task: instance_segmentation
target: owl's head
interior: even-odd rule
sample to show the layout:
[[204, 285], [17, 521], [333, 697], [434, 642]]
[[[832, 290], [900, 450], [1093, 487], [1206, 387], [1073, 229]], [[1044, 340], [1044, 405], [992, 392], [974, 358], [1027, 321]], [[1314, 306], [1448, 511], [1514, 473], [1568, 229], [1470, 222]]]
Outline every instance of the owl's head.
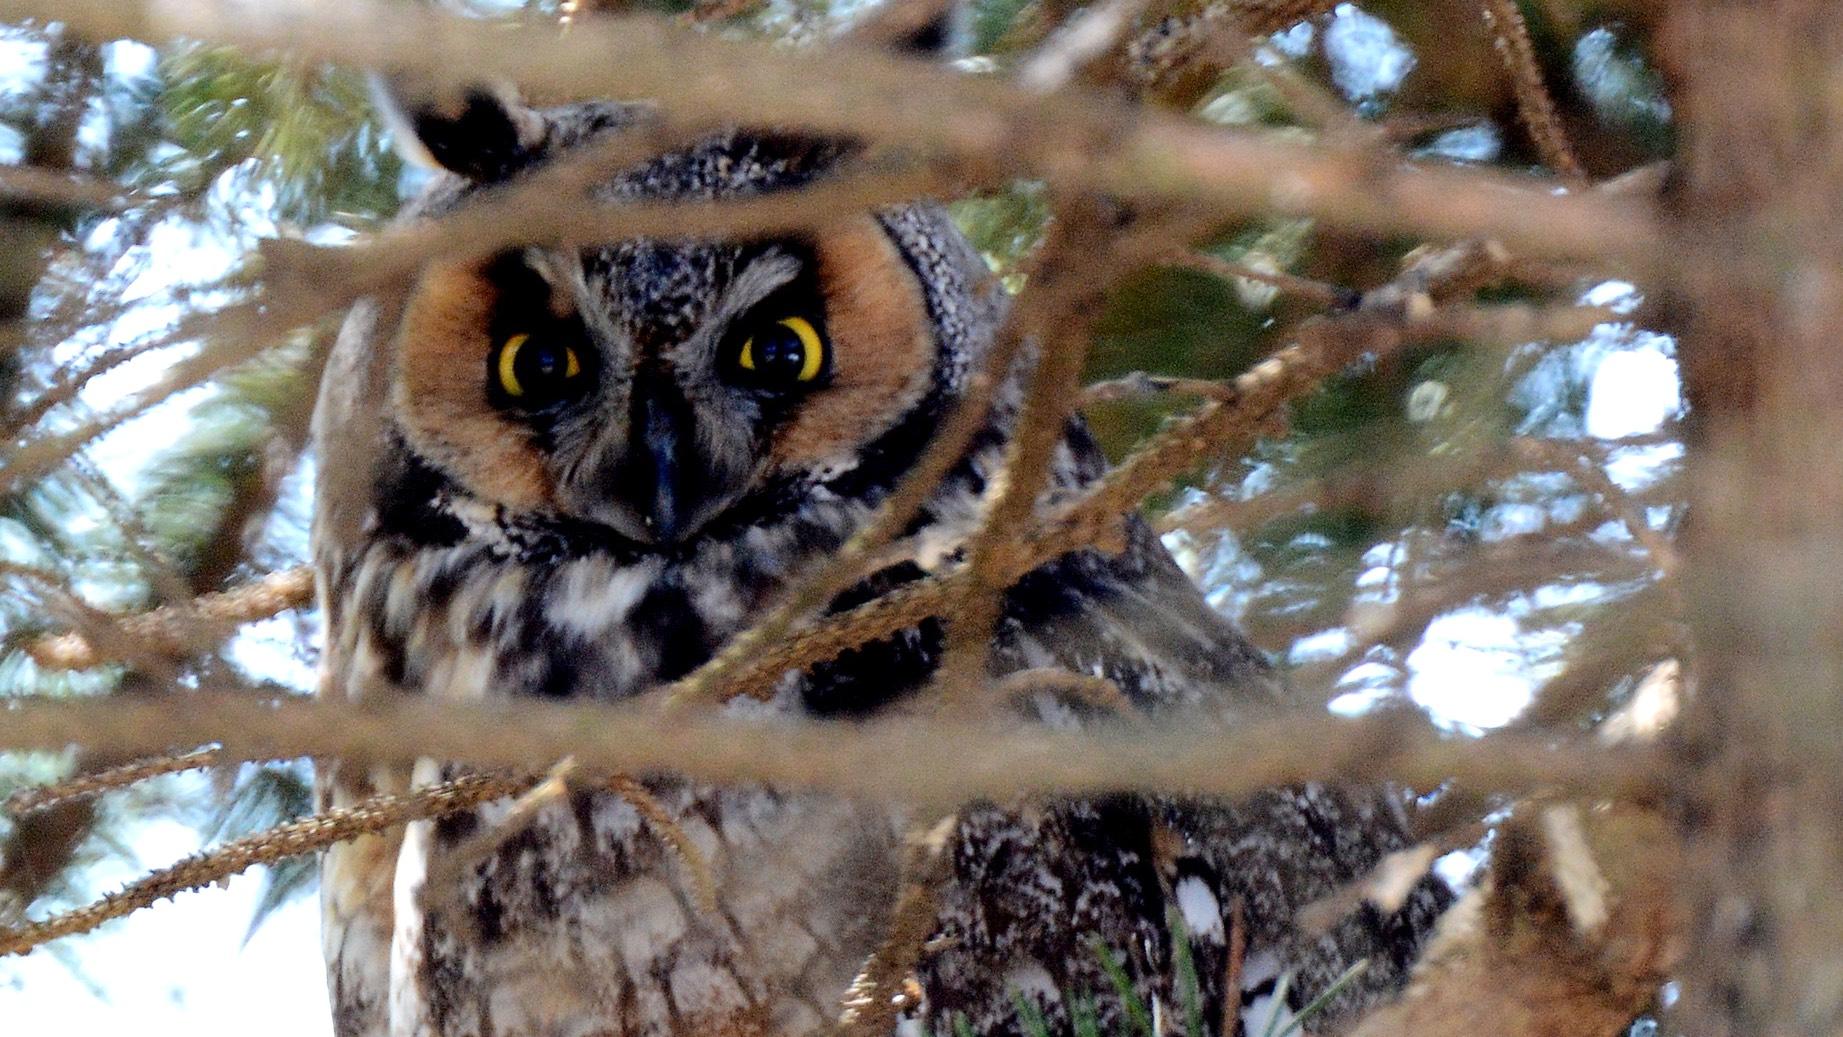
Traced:
[[[998, 292], [984, 266], [935, 206], [912, 205], [875, 213], [844, 214], [806, 233], [740, 240], [640, 239], [566, 247], [523, 248], [429, 267], [412, 287], [397, 328], [389, 394], [398, 432], [416, 457], [474, 498], [520, 515], [593, 523], [640, 545], [670, 546], [694, 539], [729, 515], [750, 517], [807, 486], [845, 478], [882, 478], [864, 467], [904, 468], [989, 334]], [[481, 190], [512, 181], [569, 150], [630, 129], [642, 110], [609, 102], [536, 110], [484, 93], [444, 113], [425, 109], [398, 119], [399, 134], [442, 171], [415, 211], [436, 216]], [[783, 133], [725, 132], [646, 162], [613, 178], [598, 195], [609, 201], [727, 198], [799, 188], [851, 161], [850, 145]]]

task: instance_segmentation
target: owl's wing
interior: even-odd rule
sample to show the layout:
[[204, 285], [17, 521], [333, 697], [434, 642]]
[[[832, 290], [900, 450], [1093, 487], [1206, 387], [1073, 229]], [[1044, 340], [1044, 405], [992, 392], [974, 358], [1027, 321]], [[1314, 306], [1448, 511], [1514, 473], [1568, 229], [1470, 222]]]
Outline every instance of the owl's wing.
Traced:
[[[1106, 1034], [1134, 1032], [1110, 971], [1123, 971], [1141, 1005], [1166, 1024], [1157, 1033], [1264, 1034], [1273, 1013], [1298, 1011], [1360, 961], [1365, 967], [1307, 1028], [1314, 1033], [1348, 1020], [1402, 984], [1449, 895], [1429, 878], [1392, 914], [1364, 905], [1322, 933], [1299, 930], [1298, 911], [1337, 892], [1407, 842], [1383, 790], [1309, 787], [1270, 790], [1236, 802], [1125, 795], [1056, 802], [1030, 810], [982, 804], [962, 812], [952, 851], [952, 881], [941, 891], [938, 930], [918, 968], [934, 1032], [957, 1032], [956, 1015], [983, 1037], [1021, 1035], [1017, 1001], [1029, 1000], [1053, 1023], [1051, 1032], [1068, 1033], [1073, 1006], [1087, 999]], [[1243, 950], [1238, 969], [1229, 965], [1237, 942]], [[1201, 1028], [1191, 1027], [1184, 1017], [1194, 1006]]]
[[[316, 407], [313, 430], [316, 453], [316, 509], [312, 533], [320, 603], [328, 635], [318, 695], [338, 699], [357, 697], [375, 668], [358, 639], [363, 624], [353, 618], [350, 600], [354, 548], [364, 540], [363, 525], [377, 487], [387, 421], [389, 341], [378, 329], [392, 325], [392, 301], [362, 302], [350, 314], [331, 353]], [[392, 920], [391, 898], [402, 830], [393, 830], [334, 845], [321, 859], [322, 939], [336, 1032], [339, 1037], [381, 1037], [386, 1033]], [[354, 767], [342, 761], [328, 761], [317, 769], [316, 783], [321, 809], [349, 806], [375, 793], [407, 791], [408, 774], [400, 769]]]
[[[1332, 1004], [1326, 1018], [1344, 1018], [1400, 984], [1447, 897], [1434, 880], [1426, 881], [1400, 910], [1387, 916], [1366, 906], [1321, 935], [1298, 931], [1296, 913], [1372, 870], [1384, 855], [1407, 845], [1406, 822], [1393, 790], [1377, 787], [1343, 790], [1308, 786], [1272, 790], [1238, 801], [1133, 795], [1055, 802], [1030, 809], [988, 804], [963, 813], [953, 853], [953, 882], [943, 891], [939, 938], [920, 969], [935, 1032], [951, 1032], [958, 1013], [981, 1035], [1021, 1034], [1016, 1000], [1032, 1000], [1065, 1033], [1073, 999], [1093, 997], [1102, 1032], [1130, 1032], [1104, 954], [1130, 975], [1136, 994], [1174, 1032], [1189, 1032], [1185, 1015], [1194, 1008], [1207, 1033], [1262, 1034], [1274, 1013], [1298, 1009], [1359, 960], [1368, 967]], [[994, 657], [996, 671], [1051, 667], [1107, 677], [1145, 713], [1175, 712], [1217, 722], [1280, 702], [1281, 684], [1262, 654], [1209, 605], [1140, 517], [1129, 517], [1123, 552], [1076, 551], [1035, 570], [1010, 591]], [[1246, 950], [1235, 989], [1228, 989], [1230, 945], [1238, 931]], [[1099, 462], [1077, 427], [1071, 446], [1095, 471]], [[1284, 1004], [1274, 997], [1282, 975], [1290, 977]]]
[[1278, 703], [1281, 689], [1266, 659], [1205, 601], [1203, 594], [1170, 557], [1147, 523], [1137, 515], [1127, 518], [1126, 548], [1115, 556], [1091, 550], [1068, 554], [1030, 573], [1010, 591], [993, 662], [1000, 671], [1052, 667], [1109, 678], [1140, 708], [1155, 712], [1169, 708], [1256, 707]]
[[[362, 836], [330, 847], [322, 857], [320, 875], [322, 944], [336, 1037], [384, 1037], [388, 1032], [388, 1005], [393, 924], [392, 895], [402, 840], [402, 829]], [[323, 808], [347, 806], [379, 791], [407, 792], [407, 774], [396, 780], [380, 773], [362, 776], [342, 773], [335, 764], [317, 778]]]

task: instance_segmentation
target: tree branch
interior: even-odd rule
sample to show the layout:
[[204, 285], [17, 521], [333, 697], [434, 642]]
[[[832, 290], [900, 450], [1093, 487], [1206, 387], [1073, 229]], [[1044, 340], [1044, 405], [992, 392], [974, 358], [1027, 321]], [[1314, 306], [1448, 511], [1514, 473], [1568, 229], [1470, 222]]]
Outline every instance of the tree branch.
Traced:
[[1381, 158], [1372, 149], [1311, 146], [1152, 112], [1132, 112], [1097, 95], [1072, 89], [1047, 96], [847, 45], [828, 48], [825, 75], [815, 77], [810, 56], [771, 46], [702, 35], [644, 16], [584, 21], [560, 37], [553, 29], [444, 16], [422, 7], [357, 2], [246, 5], [129, 3], [121, 0], [0, 0], [0, 18], [54, 18], [96, 38], [198, 39], [256, 50], [286, 50], [300, 58], [415, 71], [441, 87], [462, 88], [493, 80], [515, 81], [545, 96], [668, 97], [673, 121], [686, 125], [769, 124], [854, 135], [998, 177], [1031, 175], [1082, 188], [1133, 197], [1181, 197], [1214, 205], [1226, 212], [1304, 214], [1379, 233], [1418, 232], [1441, 238], [1493, 236], [1523, 254], [1581, 256], [1647, 265], [1656, 261], [1663, 234], [1646, 206], [1596, 194], [1557, 195], [1541, 180]]
[[666, 770], [719, 784], [749, 782], [950, 805], [972, 798], [1133, 790], [1170, 790], [1228, 796], [1312, 780], [1395, 780], [1422, 788], [1460, 777], [1472, 788], [1516, 791], [1541, 786], [1611, 797], [1645, 797], [1658, 790], [1649, 749], [1607, 749], [1546, 736], [1496, 735], [1477, 740], [1443, 735], [1415, 717], [1391, 714], [1351, 721], [1315, 714], [1253, 720], [1230, 731], [1188, 723], [1184, 728], [1070, 732], [949, 720], [766, 724], [693, 714], [668, 720], [630, 706], [535, 701], [471, 704], [414, 699], [385, 705], [200, 694], [147, 701], [14, 699], [3, 712], [0, 744], [19, 749], [50, 749], [79, 744], [126, 753], [152, 753], [172, 744], [220, 742], [227, 758], [273, 758], [306, 755], [392, 760], [427, 757], [522, 769], [573, 755], [587, 772], [644, 774]]

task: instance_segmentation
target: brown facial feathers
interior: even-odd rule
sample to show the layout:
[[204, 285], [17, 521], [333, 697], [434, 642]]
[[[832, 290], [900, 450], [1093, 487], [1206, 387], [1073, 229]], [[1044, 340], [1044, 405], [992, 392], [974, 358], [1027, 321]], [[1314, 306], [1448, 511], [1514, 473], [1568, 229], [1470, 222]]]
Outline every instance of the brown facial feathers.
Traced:
[[491, 320], [499, 292], [477, 261], [465, 264], [434, 264], [423, 273], [406, 309], [398, 342], [398, 374], [393, 389], [404, 432], [418, 451], [479, 497], [520, 511], [550, 506], [554, 489], [543, 458], [532, 444], [528, 429], [510, 420], [490, 403], [486, 389], [487, 359], [496, 344], [491, 341]]
[[927, 391], [936, 357], [932, 328], [921, 289], [911, 270], [881, 227], [866, 215], [821, 231], [815, 243], [825, 307], [833, 374], [830, 383], [807, 398], [775, 437], [771, 456], [781, 466], [806, 466], [857, 453], [857, 449], [887, 429]]

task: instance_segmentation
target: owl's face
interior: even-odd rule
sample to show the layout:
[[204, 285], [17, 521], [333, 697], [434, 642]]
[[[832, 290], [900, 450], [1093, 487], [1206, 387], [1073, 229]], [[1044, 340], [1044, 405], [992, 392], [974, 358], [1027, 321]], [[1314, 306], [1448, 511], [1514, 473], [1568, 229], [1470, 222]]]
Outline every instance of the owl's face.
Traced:
[[[399, 326], [392, 403], [407, 446], [472, 497], [522, 515], [588, 522], [641, 545], [683, 545], [726, 515], [752, 513], [749, 504], [836, 476], [940, 388], [941, 352], [925, 291], [885, 220], [868, 214], [844, 218], [797, 237], [742, 241], [632, 240], [581, 248], [533, 248], [431, 267], [416, 283]], [[668, 156], [616, 178], [606, 192], [618, 198], [713, 197], [770, 190], [819, 175], [838, 150], [732, 134]], [[449, 162], [459, 173], [447, 193], [456, 198], [504, 177], [506, 163]], [[567, 146], [551, 115], [536, 133], [533, 155]]]
[[583, 250], [526, 250], [428, 271], [405, 310], [395, 387], [397, 408], [412, 446], [475, 496], [520, 512], [547, 512], [605, 526], [638, 543], [681, 543], [758, 491], [824, 476], [843, 465], [917, 403], [930, 386], [935, 352], [923, 299], [907, 266], [877, 222], [865, 216], [801, 239], [737, 243], [634, 241]]

